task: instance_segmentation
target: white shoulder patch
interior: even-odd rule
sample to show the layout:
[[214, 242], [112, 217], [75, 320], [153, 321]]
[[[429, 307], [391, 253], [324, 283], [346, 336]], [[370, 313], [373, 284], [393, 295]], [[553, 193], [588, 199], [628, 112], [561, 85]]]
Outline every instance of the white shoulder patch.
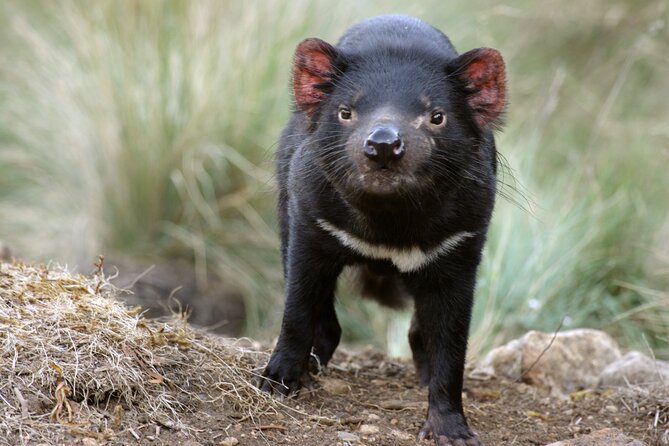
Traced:
[[399, 248], [383, 245], [371, 244], [333, 225], [329, 222], [320, 218], [317, 222], [320, 227], [338, 239], [341, 244], [366, 257], [382, 260], [388, 260], [395, 265], [400, 272], [409, 272], [416, 271], [428, 264], [440, 256], [451, 251], [464, 240], [474, 235], [473, 232], [462, 231], [451, 236], [445, 239], [437, 246], [427, 251], [424, 251], [418, 247]]

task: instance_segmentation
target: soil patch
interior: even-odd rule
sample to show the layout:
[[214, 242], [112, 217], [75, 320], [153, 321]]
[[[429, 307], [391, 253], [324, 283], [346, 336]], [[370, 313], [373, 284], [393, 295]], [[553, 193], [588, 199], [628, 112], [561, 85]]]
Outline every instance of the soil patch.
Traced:
[[[409, 361], [392, 360], [372, 350], [338, 351], [327, 370], [316, 377], [314, 386], [280, 403], [253, 387], [258, 372], [269, 357], [269, 351], [248, 340], [232, 340], [194, 330], [178, 319], [160, 322], [145, 319], [116, 299], [116, 291], [98, 271], [89, 277], [21, 264], [0, 264], [0, 444], [14, 445], [224, 445], [413, 445], [427, 410], [427, 390], [418, 387], [413, 366]], [[465, 409], [469, 422], [487, 445], [543, 445], [612, 427], [649, 445], [669, 445], [669, 389], [665, 388], [651, 392], [638, 388], [580, 391], [563, 400], [526, 384], [493, 378], [485, 380], [466, 379], [464, 394]]]
[[[415, 435], [422, 425], [427, 410], [427, 390], [417, 387], [413, 365], [407, 362], [390, 360], [372, 350], [355, 354], [337, 353], [329, 370], [318, 377], [314, 387], [284, 401], [291, 408], [253, 418], [224, 409], [218, 405], [201, 404], [194, 413], [183, 416], [182, 421], [191, 427], [192, 438], [196, 443], [189, 443], [178, 433], [165, 431], [150, 444], [221, 444], [258, 445], [290, 444], [295, 445], [415, 445]], [[669, 445], [669, 391], [663, 396], [645, 394], [638, 389], [576, 392], [567, 400], [556, 399], [526, 384], [492, 379], [485, 381], [466, 380], [464, 392], [465, 411], [470, 424], [479, 434], [486, 445], [542, 445], [587, 434], [605, 428], [613, 427], [649, 445]], [[119, 444], [136, 440], [126, 433], [113, 441]], [[148, 427], [141, 432], [149, 435], [153, 431]]]

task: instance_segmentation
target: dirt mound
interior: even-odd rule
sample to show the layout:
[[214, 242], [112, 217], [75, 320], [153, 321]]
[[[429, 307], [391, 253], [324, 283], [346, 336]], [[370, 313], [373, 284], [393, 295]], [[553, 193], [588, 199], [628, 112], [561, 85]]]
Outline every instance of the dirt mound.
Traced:
[[276, 404], [251, 384], [254, 368], [266, 355], [249, 348], [249, 342], [202, 336], [191, 329], [182, 318], [161, 322], [147, 320], [117, 299], [120, 292], [100, 272], [100, 268], [90, 276], [73, 275], [61, 268], [2, 263], [0, 267], [0, 338], [2, 345], [0, 376], [0, 405], [3, 414], [0, 427], [8, 444], [71, 443], [73, 438], [90, 438], [101, 441], [124, 442], [119, 439], [140, 426], [155, 425], [190, 433], [188, 418], [202, 403], [234, 408], [236, 412], [251, 417], [276, 410]]
[[[314, 388], [301, 391], [298, 397], [279, 402], [257, 391], [253, 384], [257, 367], [267, 360], [267, 352], [247, 340], [230, 340], [195, 331], [179, 318], [161, 322], [148, 320], [116, 299], [119, 293], [98, 270], [90, 276], [72, 275], [60, 268], [1, 263], [0, 268], [0, 444], [60, 444], [111, 445], [132, 444], [171, 445], [364, 445], [413, 445], [427, 408], [427, 392], [417, 386], [412, 364], [393, 360], [371, 350], [337, 353], [327, 371], [317, 377]], [[639, 389], [580, 391], [563, 400], [525, 384], [493, 378], [484, 380], [467, 380], [464, 392], [465, 408], [469, 421], [487, 445], [542, 445], [583, 435], [606, 428], [614, 428], [649, 445], [669, 444], [669, 390], [663, 389], [652, 393]]]

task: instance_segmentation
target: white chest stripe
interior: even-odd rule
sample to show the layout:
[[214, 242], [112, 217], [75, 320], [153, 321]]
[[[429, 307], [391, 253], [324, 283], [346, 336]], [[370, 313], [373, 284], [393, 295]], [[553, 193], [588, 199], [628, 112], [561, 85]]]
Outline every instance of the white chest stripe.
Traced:
[[377, 245], [369, 243], [343, 230], [338, 228], [325, 220], [319, 219], [317, 223], [322, 228], [337, 238], [341, 244], [366, 257], [377, 259], [383, 259], [388, 260], [394, 264], [400, 272], [410, 272], [415, 271], [428, 264], [440, 256], [451, 251], [464, 240], [474, 235], [473, 232], [462, 231], [451, 236], [442, 241], [439, 245], [426, 252], [416, 246], [408, 248], [398, 248], [385, 245]]

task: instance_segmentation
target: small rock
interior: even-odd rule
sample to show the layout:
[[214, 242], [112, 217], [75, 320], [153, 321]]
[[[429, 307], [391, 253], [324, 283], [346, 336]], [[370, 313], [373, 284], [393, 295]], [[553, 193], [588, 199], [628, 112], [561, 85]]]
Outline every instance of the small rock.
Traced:
[[380, 416], [376, 414], [372, 413], [371, 413], [366, 417], [371, 421], [376, 421], [380, 420]]
[[235, 446], [239, 444], [239, 440], [237, 438], [233, 437], [225, 437], [219, 444], [219, 446]]
[[612, 428], [607, 428], [592, 433], [588, 435], [581, 436], [577, 438], [552, 443], [546, 446], [645, 446], [643, 442], [632, 438], [623, 434], [620, 430]]
[[607, 405], [605, 408], [607, 412], [613, 413], [617, 413], [618, 412], [618, 408], [615, 406], [611, 405]]
[[349, 393], [351, 389], [349, 385], [345, 382], [341, 380], [337, 379], [325, 379], [322, 383], [323, 388], [328, 394], [333, 395], [341, 395]]
[[415, 441], [416, 437], [412, 434], [394, 429], [390, 431], [391, 435], [399, 439], [399, 440], [408, 441]]
[[524, 382], [536, 386], [548, 388], [554, 394], [562, 397], [578, 389], [595, 387], [598, 383], [600, 374], [605, 367], [621, 357], [620, 349], [614, 339], [602, 331], [588, 329], [578, 329], [556, 334], [531, 331], [521, 337], [491, 351], [478, 365], [472, 373], [472, 377], [501, 376], [515, 380], [522, 377]]
[[337, 432], [337, 438], [342, 441], [356, 442], [360, 439], [359, 438], [358, 436], [349, 432], [342, 431], [338, 431], [340, 432]]
[[427, 408], [427, 402], [419, 401], [390, 400], [380, 402], [380, 408], [387, 410], [401, 410], [413, 408]]
[[359, 432], [363, 435], [370, 435], [375, 434], [379, 432], [379, 427], [374, 425], [364, 424], [362, 424], [359, 429]]
[[502, 376], [514, 380], [519, 379], [522, 373], [522, 353], [523, 345], [521, 339], [516, 339], [494, 349], [487, 354], [476, 366], [469, 376], [479, 379], [486, 379], [495, 376]]
[[657, 385], [669, 385], [669, 363], [663, 361], [655, 360], [642, 353], [635, 351], [631, 351], [621, 358], [610, 364], [603, 370], [600, 376], [599, 385], [603, 387], [626, 387], [631, 385], [651, 387]]

